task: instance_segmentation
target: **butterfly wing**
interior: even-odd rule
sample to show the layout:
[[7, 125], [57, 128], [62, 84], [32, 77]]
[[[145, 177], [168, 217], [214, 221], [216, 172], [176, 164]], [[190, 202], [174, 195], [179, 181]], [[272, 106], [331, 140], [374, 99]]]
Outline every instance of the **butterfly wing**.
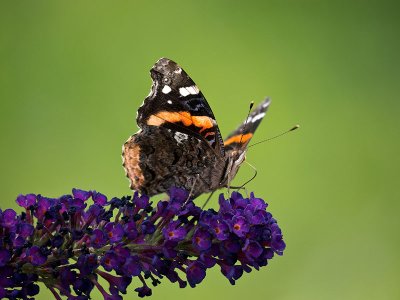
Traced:
[[271, 102], [270, 98], [267, 98], [262, 102], [253, 110], [249, 116], [237, 129], [227, 136], [227, 137], [224, 141], [225, 152], [227, 157], [229, 157], [231, 152], [238, 151], [242, 152], [245, 151], [250, 141], [253, 136], [255, 131], [259, 125], [266, 114]]
[[144, 129], [132, 136], [123, 146], [123, 164], [126, 170], [126, 174], [130, 180], [130, 188], [141, 192], [150, 196], [167, 191], [171, 187], [181, 187], [191, 192], [192, 197], [215, 190], [219, 187], [224, 168], [224, 160], [219, 159], [206, 143], [191, 135], [172, 130], [161, 126], [145, 126]]
[[217, 156], [224, 157], [224, 152], [223, 141], [213, 113], [210, 107], [202, 93], [194, 82], [180, 66], [172, 60], [165, 58], [160, 58], [150, 71], [153, 82], [150, 93], [138, 111], [137, 124], [142, 128], [145, 126], [159, 126], [194, 136], [201, 140], [206, 142], [214, 151]]
[[224, 171], [225, 161], [223, 141], [212, 110], [201, 92], [193, 81], [181, 67], [171, 60], [162, 57], [150, 70], [153, 83], [150, 93], [138, 111], [137, 122], [141, 130], [129, 138], [123, 146], [123, 164], [127, 176], [130, 180], [130, 187], [150, 196], [167, 191], [172, 186], [185, 188], [190, 191], [193, 197], [219, 188], [220, 181]]
[[224, 170], [223, 178], [220, 185], [229, 187], [231, 182], [235, 176], [244, 160], [248, 144], [253, 136], [255, 131], [261, 122], [265, 115], [269, 107], [271, 99], [267, 98], [262, 102], [254, 109], [246, 120], [234, 131], [224, 140], [225, 154], [226, 166]]

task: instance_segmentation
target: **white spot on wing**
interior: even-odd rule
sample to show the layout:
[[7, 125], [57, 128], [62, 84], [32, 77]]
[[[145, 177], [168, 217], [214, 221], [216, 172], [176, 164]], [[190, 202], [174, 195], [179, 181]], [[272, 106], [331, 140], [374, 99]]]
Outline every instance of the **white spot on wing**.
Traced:
[[262, 107], [265, 108], [269, 106], [271, 102], [268, 98], [268, 101], [262, 104]]
[[199, 90], [197, 86], [195, 85], [187, 87], [181, 87], [179, 90], [180, 94], [185, 97], [191, 94], [192, 95], [197, 95], [199, 92]]
[[170, 100], [167, 101], [168, 104], [172, 104], [172, 101]]
[[183, 69], [179, 68], [178, 69], [174, 71], [174, 73], [179, 74], [183, 71], [181, 70]]
[[164, 94], [168, 94], [172, 90], [170, 86], [166, 85], [165, 85], [162, 90], [162, 91]]
[[184, 97], [188, 96], [190, 93], [185, 87], [181, 87], [179, 90], [180, 94]]
[[259, 120], [263, 118], [266, 114], [265, 112], [258, 114], [252, 118], [251, 122], [254, 123]]
[[174, 137], [174, 138], [178, 143], [178, 144], [183, 142], [181, 141], [183, 141], [188, 139], [188, 135], [180, 132], [175, 132]]
[[193, 85], [195, 86], [186, 87], [186, 88], [189, 92], [189, 93], [193, 95], [197, 95], [199, 92], [199, 88], [198, 90], [197, 86]]

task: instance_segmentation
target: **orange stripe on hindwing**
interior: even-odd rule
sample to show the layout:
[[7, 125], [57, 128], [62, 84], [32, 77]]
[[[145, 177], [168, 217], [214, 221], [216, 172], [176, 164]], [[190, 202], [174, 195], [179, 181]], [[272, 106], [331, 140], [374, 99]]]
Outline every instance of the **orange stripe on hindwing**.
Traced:
[[181, 122], [184, 126], [188, 126], [193, 125], [200, 128], [200, 133], [207, 129], [214, 127], [215, 122], [212, 118], [205, 116], [193, 116], [188, 112], [183, 111], [181, 112], [174, 112], [162, 111], [155, 114], [151, 115], [147, 121], [147, 125], [154, 126], [159, 126], [167, 122], [174, 123]]
[[233, 143], [239, 143], [243, 144], [247, 142], [248, 140], [252, 138], [253, 134], [252, 133], [248, 133], [246, 134], [239, 134], [231, 137], [225, 141], [224, 140], [224, 145], [226, 146]]

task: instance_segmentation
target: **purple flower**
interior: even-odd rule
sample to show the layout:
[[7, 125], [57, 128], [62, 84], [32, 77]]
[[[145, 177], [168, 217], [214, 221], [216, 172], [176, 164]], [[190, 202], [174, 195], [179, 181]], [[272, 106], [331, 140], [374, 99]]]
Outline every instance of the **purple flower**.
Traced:
[[147, 234], [153, 234], [155, 232], [156, 228], [156, 226], [149, 220], [145, 220], [141, 225], [142, 234], [146, 235]]
[[2, 227], [9, 228], [9, 229], [13, 227], [17, 224], [17, 220], [16, 217], [17, 215], [15, 211], [11, 209], [6, 209], [0, 216], [1, 223], [0, 223]]
[[47, 259], [46, 255], [44, 255], [42, 250], [37, 246], [32, 246], [27, 252], [28, 261], [33, 265], [37, 266], [42, 265], [47, 261]]
[[94, 287], [94, 285], [91, 280], [87, 277], [84, 277], [80, 276], [82, 277], [77, 277], [72, 284], [74, 290], [79, 296], [83, 296], [86, 295], [86, 296], [90, 295], [90, 294]]
[[240, 240], [238, 240], [235, 236], [231, 235], [229, 239], [224, 240], [221, 244], [221, 248], [223, 249], [223, 252], [236, 253], [238, 253], [241, 249], [241, 245]]
[[33, 296], [38, 294], [39, 292], [39, 286], [36, 284], [32, 282], [28, 284], [24, 287], [24, 288], [26, 292], [27, 295], [29, 296]]
[[262, 254], [263, 250], [263, 249], [260, 244], [259, 244], [255, 241], [253, 241], [247, 240], [243, 248], [244, 253], [249, 257], [253, 258], [257, 258], [258, 257]]
[[[13, 247], [17, 249], [23, 247], [25, 243], [25, 239], [21, 236], [16, 236], [12, 241]], [[14, 236], [14, 234], [11, 235]]]
[[250, 226], [250, 224], [248, 224], [246, 218], [242, 216], [234, 216], [230, 225], [231, 225], [231, 229], [233, 233], [234, 233], [239, 237], [245, 237], [245, 235], [249, 232]]
[[169, 192], [168, 193], [170, 197], [170, 202], [173, 201], [175, 201], [181, 203], [182, 203], [189, 199], [188, 198], [189, 194], [186, 190], [178, 188], [171, 188]]
[[212, 241], [212, 237], [208, 230], [203, 228], [198, 228], [195, 232], [192, 239], [193, 246], [198, 250], [201, 251], [207, 250], [211, 247]]
[[271, 223], [271, 228], [272, 232], [271, 237], [271, 248], [275, 250], [275, 251], [278, 255], [282, 255], [284, 250], [286, 246], [285, 241], [284, 243], [281, 231], [282, 230], [278, 227], [277, 223], [273, 223], [272, 225]]
[[90, 191], [86, 191], [74, 188], [72, 191], [73, 197], [80, 200], [85, 201], [91, 197], [92, 193]]
[[34, 214], [39, 221], [45, 221], [43, 220], [46, 213], [50, 208], [52, 203], [50, 199], [39, 197], [37, 204], [37, 206], [34, 212]]
[[176, 248], [178, 243], [177, 241], [167, 240], [163, 243], [163, 247], [162, 252], [164, 256], [168, 259], [173, 259], [178, 255], [178, 251], [174, 248]]
[[136, 228], [136, 223], [132, 221], [128, 221], [130, 222], [125, 223], [123, 229], [124, 229], [124, 233], [126, 237], [130, 240], [134, 240], [138, 235], [137, 226]]
[[[140, 297], [150, 296], [152, 291], [148, 283], [157, 286], [163, 277], [183, 288], [188, 284], [193, 287], [202, 282], [210, 268], [219, 267], [223, 275], [233, 284], [245, 273], [267, 265], [275, 254], [282, 255], [285, 248], [281, 230], [272, 215], [266, 211], [267, 205], [262, 199], [255, 197], [252, 192], [248, 199], [235, 191], [230, 198], [219, 197], [219, 210], [203, 210], [189, 199], [189, 192], [173, 187], [169, 192], [169, 199], [153, 204], [147, 196], [134, 193], [132, 197], [112, 198], [109, 202], [106, 196], [96, 191], [73, 190], [71, 195], [64, 195], [58, 198], [49, 198], [32, 194], [18, 196], [17, 203], [26, 210], [19, 215], [13, 209], [0, 210], [0, 298], [27, 299], [39, 293], [38, 280], [46, 277], [46, 284], [58, 300], [63, 296], [69, 299], [81, 300], [90, 299], [92, 290], [96, 288], [105, 299], [114, 300], [122, 298], [130, 284], [140, 281], [142, 285], [134, 289]], [[100, 277], [108, 283], [108, 290], [98, 281]]]
[[11, 257], [11, 254], [9, 250], [4, 249], [0, 249], [0, 267], [2, 267], [6, 266], [6, 265], [9, 261]]
[[55, 250], [55, 248], [60, 248], [64, 242], [64, 240], [63, 236], [62, 236], [58, 234], [56, 234], [52, 240], [51, 242], [52, 246]]
[[133, 276], [131, 277], [137, 276], [141, 273], [142, 269], [139, 257], [135, 255], [136, 256], [130, 256], [126, 258], [126, 260], [121, 269], [124, 275], [129, 276]]
[[105, 195], [95, 191], [93, 191], [92, 194], [93, 201], [97, 204], [98, 204], [102, 206], [106, 205], [107, 201], [107, 197]]
[[142, 298], [146, 296], [151, 296], [152, 294], [152, 290], [146, 285], [142, 286], [144, 287], [136, 288], [135, 290], [138, 294], [138, 296]]
[[36, 195], [32, 194], [27, 194], [29, 195], [19, 195], [16, 200], [17, 204], [22, 207], [27, 208], [28, 208], [36, 203]]
[[221, 271], [224, 275], [230, 282], [233, 286], [235, 284], [235, 280], [239, 279], [242, 275], [243, 273], [243, 269], [241, 266], [235, 265], [230, 265], [222, 264], [221, 267]]
[[217, 262], [215, 258], [209, 253], [204, 252], [200, 254], [200, 260], [206, 268], [212, 268], [216, 263]]
[[251, 192], [250, 195], [250, 205], [256, 209], [256, 210], [260, 210], [264, 211], [266, 209], [268, 205], [263, 199], [255, 197], [253, 192]]
[[139, 196], [136, 191], [135, 195], [134, 200], [135, 198], [134, 204], [135, 204], [137, 209], [142, 209], [146, 208], [149, 204], [149, 197], [145, 195]]
[[110, 285], [110, 287], [114, 287], [119, 291], [121, 291], [124, 295], [127, 291], [127, 288], [131, 282], [132, 281], [131, 277], [125, 276], [117, 277], [119, 276], [114, 276], [105, 272], [98, 270], [97, 273], [105, 279], [107, 280]]
[[175, 241], [181, 241], [186, 235], [186, 231], [184, 227], [180, 226], [180, 222], [175, 221], [171, 221], [163, 230], [163, 233], [164, 237], [166, 240]]
[[107, 251], [101, 259], [101, 264], [106, 271], [110, 271], [114, 269], [118, 269], [119, 267], [119, 261], [117, 256], [114, 251]]
[[229, 236], [229, 228], [225, 221], [214, 221], [211, 226], [214, 231], [216, 238], [221, 241], [226, 240]]
[[206, 275], [206, 271], [205, 266], [200, 262], [196, 261], [189, 264], [186, 270], [187, 279], [189, 284], [191, 287], [195, 287], [195, 285], [199, 283], [204, 279]]
[[99, 229], [95, 229], [95, 231], [94, 229], [91, 235], [90, 242], [90, 244], [91, 246], [97, 249], [102, 247], [106, 245], [107, 241], [107, 237], [103, 230]]
[[120, 224], [115, 224], [112, 222], [110, 222], [104, 227], [105, 231], [108, 236], [110, 242], [113, 243], [119, 242], [122, 238], [124, 234], [123, 226]]
[[25, 239], [33, 234], [34, 230], [34, 228], [31, 224], [23, 223], [19, 223], [17, 227], [17, 234], [23, 238]]

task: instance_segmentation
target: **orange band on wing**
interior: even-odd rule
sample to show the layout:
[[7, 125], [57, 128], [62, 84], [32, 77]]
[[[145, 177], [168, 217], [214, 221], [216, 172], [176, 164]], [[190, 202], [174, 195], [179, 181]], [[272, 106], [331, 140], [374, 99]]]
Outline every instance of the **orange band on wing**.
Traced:
[[172, 112], [162, 111], [156, 114], [152, 115], [151, 115], [147, 122], [147, 125], [158, 126], [159, 126], [167, 122], [175, 123], [177, 122], [181, 122], [186, 126], [188, 126], [192, 124], [191, 116], [190, 113], [186, 112]]
[[213, 127], [214, 126], [211, 118], [206, 116], [192, 116], [192, 120], [194, 125], [197, 127], [201, 127], [200, 133], [205, 130]]
[[245, 143], [250, 139], [251, 139], [253, 135], [252, 133], [248, 133], [246, 134], [239, 134], [231, 137], [225, 141], [224, 140], [224, 145], [226, 146], [233, 143], [240, 143], [244, 144]]
[[188, 126], [193, 125], [200, 128], [200, 133], [205, 130], [214, 127], [214, 121], [212, 118], [205, 116], [193, 116], [188, 112], [174, 112], [162, 111], [158, 113], [150, 116], [150, 117], [147, 121], [147, 125], [155, 126], [159, 126], [167, 122], [174, 123], [181, 122], [184, 126]]

